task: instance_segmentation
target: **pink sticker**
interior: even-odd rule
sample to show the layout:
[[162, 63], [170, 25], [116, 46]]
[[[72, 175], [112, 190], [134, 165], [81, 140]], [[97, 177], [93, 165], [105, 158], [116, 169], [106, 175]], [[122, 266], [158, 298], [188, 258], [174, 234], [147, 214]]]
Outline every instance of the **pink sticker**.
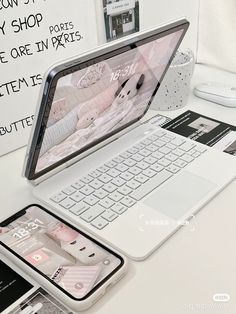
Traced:
[[27, 261], [34, 266], [37, 266], [47, 261], [48, 261], [49, 257], [49, 256], [44, 253], [42, 249], [35, 251], [26, 256], [25, 257], [26, 261]]

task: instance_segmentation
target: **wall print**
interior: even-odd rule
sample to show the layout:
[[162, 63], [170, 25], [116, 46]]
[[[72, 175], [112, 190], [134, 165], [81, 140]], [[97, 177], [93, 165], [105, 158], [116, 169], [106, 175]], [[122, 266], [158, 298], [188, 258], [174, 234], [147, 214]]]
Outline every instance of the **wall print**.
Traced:
[[104, 19], [105, 25], [106, 37], [108, 42], [139, 31], [140, 29], [139, 6], [139, 0], [103, 0]]
[[[70, 58], [84, 52], [97, 46], [96, 19], [94, 4], [94, 0], [70, 0], [70, 5], [64, 0], [59, 1], [55, 0], [46, 1], [44, 0], [15, 0], [13, 1], [0, 1], [0, 70], [1, 74], [0, 81], [0, 156], [25, 145], [28, 141], [29, 136], [42, 83], [42, 79], [46, 71], [56, 63], [65, 59]], [[89, 27], [86, 26], [89, 19]]]

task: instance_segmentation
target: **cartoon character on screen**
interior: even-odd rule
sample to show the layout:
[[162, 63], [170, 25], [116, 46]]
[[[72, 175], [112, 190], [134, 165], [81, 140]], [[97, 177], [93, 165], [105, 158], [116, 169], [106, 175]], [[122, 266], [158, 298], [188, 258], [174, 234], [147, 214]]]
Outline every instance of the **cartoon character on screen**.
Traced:
[[108, 87], [107, 87], [100, 93], [95, 96], [90, 100], [78, 106], [77, 114], [78, 116], [78, 122], [76, 128], [78, 130], [83, 129], [88, 127], [105, 111], [110, 107], [113, 102], [115, 97], [115, 93], [118, 87], [118, 83], [117, 81], [113, 83]]
[[117, 105], [122, 104], [130, 100], [137, 95], [142, 86], [143, 86], [145, 78], [145, 76], [146, 75], [137, 73], [132, 76], [124, 82], [122, 84], [118, 90], [117, 89], [116, 96], [117, 96], [114, 103]]

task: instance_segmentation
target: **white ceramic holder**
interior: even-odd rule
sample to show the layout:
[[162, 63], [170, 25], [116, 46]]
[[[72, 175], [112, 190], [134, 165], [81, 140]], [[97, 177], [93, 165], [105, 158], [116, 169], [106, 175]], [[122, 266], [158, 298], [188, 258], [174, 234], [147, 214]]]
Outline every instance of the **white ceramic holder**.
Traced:
[[190, 89], [190, 84], [194, 69], [195, 62], [194, 53], [189, 49], [183, 52], [179, 51], [178, 50], [163, 80], [152, 105], [150, 109], [167, 111], [168, 110], [175, 110], [184, 107], [187, 103], [188, 98]]

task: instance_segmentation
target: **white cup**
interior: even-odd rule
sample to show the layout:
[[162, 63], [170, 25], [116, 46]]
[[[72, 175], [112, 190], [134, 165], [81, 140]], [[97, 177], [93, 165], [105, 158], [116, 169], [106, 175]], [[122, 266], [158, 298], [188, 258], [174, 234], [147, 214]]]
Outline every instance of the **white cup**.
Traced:
[[194, 53], [189, 49], [183, 52], [179, 51], [178, 50], [163, 80], [152, 105], [150, 109], [158, 110], [162, 110], [166, 111], [179, 109], [183, 107], [187, 104], [190, 88], [190, 84], [194, 69], [195, 62]]

